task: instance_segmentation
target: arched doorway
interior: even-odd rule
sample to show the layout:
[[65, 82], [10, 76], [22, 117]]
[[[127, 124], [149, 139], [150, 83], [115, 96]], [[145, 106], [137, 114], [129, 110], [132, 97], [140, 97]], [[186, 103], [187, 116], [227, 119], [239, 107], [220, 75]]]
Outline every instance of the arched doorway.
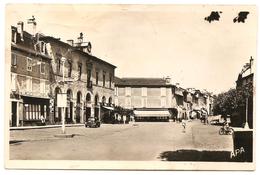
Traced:
[[97, 93], [95, 96], [95, 100], [94, 98], [95, 102], [95, 104], [94, 117], [99, 119], [99, 107], [100, 109], [99, 102], [99, 97]]
[[80, 123], [82, 109], [82, 105], [81, 101], [82, 95], [80, 91], [78, 91], [77, 94], [76, 109], [76, 123]]
[[71, 89], [68, 89], [67, 92], [67, 97], [68, 103], [67, 103], [68, 105], [65, 112], [65, 119], [66, 123], [72, 123], [73, 121], [73, 93]]
[[61, 89], [58, 87], [55, 88], [55, 92], [54, 107], [54, 122], [56, 123], [60, 123], [62, 118], [62, 109], [57, 107], [57, 94], [62, 93]]
[[106, 104], [106, 97], [104, 95], [102, 98], [102, 105], [105, 106]]
[[88, 118], [92, 117], [91, 116], [91, 94], [89, 93], [87, 93], [86, 98], [86, 114], [85, 119], [87, 122]]
[[112, 106], [112, 97], [109, 97], [108, 101], [108, 105], [111, 106]]

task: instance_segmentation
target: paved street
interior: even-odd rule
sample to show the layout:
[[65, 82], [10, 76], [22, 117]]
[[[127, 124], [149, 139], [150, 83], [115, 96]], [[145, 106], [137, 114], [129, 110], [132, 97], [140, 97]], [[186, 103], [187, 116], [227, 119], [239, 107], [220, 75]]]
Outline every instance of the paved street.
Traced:
[[10, 147], [10, 159], [26, 159], [73, 160], [164, 160], [165, 156], [164, 153], [180, 150], [213, 151], [232, 151], [232, 136], [221, 136], [218, 134], [219, 126], [204, 125], [198, 121], [191, 122], [188, 122], [185, 134], [180, 123], [139, 123], [124, 125], [113, 125], [105, 124], [98, 128], [72, 127], [66, 128], [67, 133], [75, 134], [74, 138], [57, 138], [53, 135], [61, 132], [61, 128], [56, 128], [10, 131], [10, 138], [11, 142]]

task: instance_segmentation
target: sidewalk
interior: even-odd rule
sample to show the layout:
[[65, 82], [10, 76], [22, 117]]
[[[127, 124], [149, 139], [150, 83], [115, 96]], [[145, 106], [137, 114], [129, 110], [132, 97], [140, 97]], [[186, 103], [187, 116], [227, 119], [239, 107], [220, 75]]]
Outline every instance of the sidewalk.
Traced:
[[[62, 125], [47, 125], [43, 126], [29, 126], [13, 127], [9, 127], [10, 130], [21, 130], [34, 129], [38, 129], [51, 128], [55, 128], [62, 127]], [[64, 126], [69, 127], [85, 126], [83, 125], [85, 124], [67, 124]]]
[[[47, 141], [60, 139], [62, 138], [54, 137], [54, 135], [62, 133], [61, 132], [61, 125], [50, 125], [52, 126], [28, 127], [23, 127], [16, 129], [14, 129], [10, 130], [10, 141], [11, 143], [20, 142], [41, 141]], [[101, 135], [105, 135], [106, 131], [112, 132], [110, 131], [118, 132], [124, 130], [128, 128], [133, 128], [133, 126], [131, 125], [118, 125], [106, 124], [102, 124], [100, 128], [87, 128], [82, 124], [69, 124], [71, 125], [66, 125], [65, 133], [69, 134], [73, 134], [75, 138], [76, 137], [80, 136], [84, 136], [90, 137], [88, 136], [98, 137]]]

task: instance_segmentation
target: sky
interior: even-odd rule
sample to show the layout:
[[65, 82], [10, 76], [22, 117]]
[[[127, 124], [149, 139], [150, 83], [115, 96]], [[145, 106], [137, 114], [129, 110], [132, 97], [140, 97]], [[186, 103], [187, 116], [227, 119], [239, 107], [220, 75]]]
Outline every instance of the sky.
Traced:
[[[204, 89], [216, 93], [222, 92], [234, 87], [236, 79], [244, 64], [249, 61], [250, 57], [256, 58], [257, 20], [256, 10], [254, 6], [236, 6], [174, 5], [59, 5], [38, 5], [27, 5], [8, 5], [6, 9], [6, 22], [7, 32], [10, 28], [10, 25], [16, 25], [18, 21], [22, 21], [26, 22], [33, 14], [36, 19], [37, 25], [36, 31], [59, 38], [64, 41], [77, 38], [82, 31], [84, 35], [84, 40], [92, 42], [92, 54], [117, 66], [116, 71], [116, 76], [121, 77], [163, 77], [170, 76], [173, 84], [178, 83], [185, 88], [192, 87], [200, 89]], [[240, 11], [250, 11], [245, 23], [233, 23], [233, 19], [237, 16]], [[210, 15], [211, 11], [221, 11], [220, 17], [219, 21], [213, 21], [209, 22], [203, 19]], [[31, 32], [32, 26], [25, 24], [25, 29]]]

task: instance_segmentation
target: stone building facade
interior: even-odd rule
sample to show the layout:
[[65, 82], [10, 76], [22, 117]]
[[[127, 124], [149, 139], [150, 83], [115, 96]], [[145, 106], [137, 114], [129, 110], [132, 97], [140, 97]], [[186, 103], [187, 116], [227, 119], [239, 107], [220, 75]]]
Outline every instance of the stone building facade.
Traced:
[[[47, 43], [49, 43], [48, 49], [52, 58], [51, 65], [51, 95], [52, 99], [51, 113], [54, 123], [61, 123], [61, 109], [57, 107], [57, 94], [62, 93], [66, 93], [68, 102], [65, 114], [66, 123], [83, 123], [90, 117], [95, 117], [102, 120], [104, 112], [106, 106], [113, 106], [114, 102], [114, 78], [115, 66], [107, 62], [96, 57], [91, 54], [91, 42], [83, 42], [83, 34], [77, 43], [65, 43], [59, 39], [47, 36], [40, 37]], [[65, 82], [63, 82], [63, 74], [64, 78]]]
[[169, 119], [171, 115], [168, 109], [173, 107], [172, 100], [172, 86], [169, 81], [169, 79], [155, 78], [117, 78], [116, 84], [115, 97], [115, 105], [123, 107], [123, 108], [132, 109], [134, 113], [137, 120], [148, 120], [146, 119], [155, 120], [162, 120]]
[[90, 117], [94, 117], [102, 121], [104, 116], [112, 110], [114, 105], [114, 80], [115, 66], [95, 56], [91, 52], [92, 46], [90, 42], [84, 42], [82, 33], [75, 44], [71, 39], [67, 43], [56, 38], [37, 33], [33, 35], [23, 30], [23, 22], [19, 22], [17, 27], [12, 26], [11, 59], [11, 95], [10, 93], [11, 109], [10, 126], [41, 125], [44, 119], [44, 124], [60, 124], [62, 119], [62, 113], [61, 108], [57, 107], [57, 96], [62, 93], [67, 95], [65, 114], [65, 123], [84, 123]]
[[159, 119], [164, 118], [176, 120], [180, 121], [182, 119], [194, 118], [193, 115], [196, 118], [201, 118], [202, 114], [208, 115], [212, 114], [212, 109], [213, 99], [211, 94], [207, 92], [203, 92], [199, 90], [189, 88], [185, 89], [178, 85], [174, 85], [170, 83], [170, 78], [116, 78], [115, 87], [115, 105], [125, 108], [133, 110], [134, 114], [137, 119], [143, 118], [150, 119], [154, 120], [155, 118]]

